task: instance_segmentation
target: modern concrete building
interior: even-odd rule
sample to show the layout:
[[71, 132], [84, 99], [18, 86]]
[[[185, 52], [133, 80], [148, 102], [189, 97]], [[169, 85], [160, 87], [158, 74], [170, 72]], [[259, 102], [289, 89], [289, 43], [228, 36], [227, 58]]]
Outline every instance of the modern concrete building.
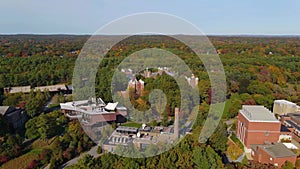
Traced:
[[[294, 113], [300, 110], [298, 106], [294, 103], [286, 100], [275, 100], [274, 102], [273, 109], [273, 113], [280, 115], [287, 115], [289, 113]], [[299, 113], [300, 115], [300, 112]]]
[[63, 113], [69, 118], [72, 119], [78, 119], [86, 125], [93, 126], [91, 125], [96, 125], [102, 122], [114, 122], [127, 116], [127, 109], [124, 107], [117, 107], [118, 103], [111, 103], [105, 104], [103, 100], [100, 98], [97, 99], [93, 98], [90, 100], [84, 100], [71, 102], [63, 103], [60, 104], [62, 112]]
[[281, 143], [274, 143], [276, 144], [258, 145], [251, 145], [251, 155], [254, 161], [257, 161], [261, 163], [270, 164], [280, 167], [287, 161], [292, 162], [290, 163], [295, 164], [296, 160], [297, 157], [295, 153], [294, 153]]
[[[118, 126], [115, 131], [113, 131], [111, 135], [106, 139], [102, 145], [103, 150], [110, 152], [112, 152], [116, 150], [117, 146], [128, 146], [128, 144], [132, 143], [138, 148], [141, 150], [144, 150], [151, 144], [155, 145], [158, 144], [167, 146], [169, 144], [173, 144], [176, 140], [180, 138], [180, 133], [182, 133], [179, 129], [179, 116], [180, 110], [179, 108], [175, 108], [175, 117], [174, 126], [166, 126], [168, 127], [158, 126], [152, 127], [145, 125], [147, 124], [142, 124], [141, 128], [121, 126]], [[185, 131], [187, 130], [182, 130]]]
[[278, 142], [280, 134], [281, 124], [275, 117], [273, 113], [263, 106], [251, 105], [243, 105], [241, 110], [239, 110], [237, 120], [236, 130], [237, 136], [245, 146], [245, 150], [249, 152], [252, 144], [264, 144], [268, 142], [270, 143], [277, 142]]

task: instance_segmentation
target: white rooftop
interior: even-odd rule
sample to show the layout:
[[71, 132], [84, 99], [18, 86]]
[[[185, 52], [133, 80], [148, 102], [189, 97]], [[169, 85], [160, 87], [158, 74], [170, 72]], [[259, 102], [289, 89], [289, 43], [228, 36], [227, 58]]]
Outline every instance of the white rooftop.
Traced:
[[275, 100], [274, 103], [286, 104], [295, 105], [296, 107], [296, 103], [291, 102], [286, 100]]
[[243, 105], [241, 111], [240, 109], [241, 114], [242, 114], [250, 121], [262, 121], [275, 122], [279, 122], [276, 118], [274, 114], [269, 110], [263, 106], [257, 105]]
[[[118, 103], [119, 102], [113, 103], [108, 103], [106, 106], [102, 99], [99, 98], [98, 100], [98, 104], [91, 102], [88, 100], [73, 101], [73, 102], [60, 103], [61, 110], [62, 109], [74, 111], [75, 111], [87, 114], [98, 114], [111, 113], [115, 113], [113, 112], [112, 112], [116, 107]], [[105, 110], [104, 108], [105, 105]], [[108, 110], [110, 111], [105, 111]]]
[[118, 104], [118, 102], [114, 103], [108, 103], [105, 107], [105, 109], [113, 111], [114, 110], [115, 110]]

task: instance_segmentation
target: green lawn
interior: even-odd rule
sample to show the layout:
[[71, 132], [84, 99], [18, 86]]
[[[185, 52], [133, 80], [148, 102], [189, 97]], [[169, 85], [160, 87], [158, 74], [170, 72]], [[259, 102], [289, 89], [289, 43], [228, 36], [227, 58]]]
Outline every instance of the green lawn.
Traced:
[[39, 157], [39, 153], [42, 151], [39, 149], [35, 149], [19, 157], [9, 161], [1, 166], [1, 169], [22, 169], [26, 168], [30, 164], [32, 160], [40, 158]]
[[243, 143], [235, 136], [237, 135], [232, 134], [230, 138], [231, 138], [232, 141], [234, 141], [234, 143], [239, 145], [239, 147], [243, 149], [244, 147]]
[[39, 154], [41, 153], [44, 148], [49, 148], [50, 145], [49, 144], [53, 142], [56, 137], [54, 137], [46, 141], [44, 141], [40, 139], [35, 140], [31, 145], [32, 150], [25, 154], [17, 158], [11, 160], [1, 166], [0, 169], [22, 169], [26, 168], [30, 164], [32, 160], [37, 159], [39, 158]]
[[143, 125], [142, 124], [133, 122], [128, 122], [124, 124], [121, 125], [124, 126], [131, 127], [135, 127], [139, 128]]

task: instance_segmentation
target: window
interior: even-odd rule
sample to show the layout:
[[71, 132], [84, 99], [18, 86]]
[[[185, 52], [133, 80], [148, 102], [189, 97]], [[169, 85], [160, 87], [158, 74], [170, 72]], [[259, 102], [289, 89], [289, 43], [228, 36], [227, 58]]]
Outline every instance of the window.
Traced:
[[269, 131], [266, 131], [265, 134], [265, 136], [269, 136]]

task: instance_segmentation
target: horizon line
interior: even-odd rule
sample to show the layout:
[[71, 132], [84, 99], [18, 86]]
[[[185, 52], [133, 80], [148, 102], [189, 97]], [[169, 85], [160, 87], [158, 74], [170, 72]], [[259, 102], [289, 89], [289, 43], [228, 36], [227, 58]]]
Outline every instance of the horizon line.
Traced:
[[[27, 35], [46, 36], [48, 35], [53, 36], [63, 35], [67, 36], [93, 36], [97, 35], [98, 36], [123, 36], [128, 34], [118, 34], [114, 35], [100, 34], [82, 33], [0, 33], [0, 36], [11, 36], [16, 35], [14, 36], [21, 35]], [[283, 34], [285, 33], [279, 34], [265, 34], [247, 33], [206, 33], [208, 34], [203, 34], [203, 36], [291, 36], [297, 37], [300, 36], [300, 34]], [[202, 35], [183, 34], [165, 34], [168, 35], [179, 35], [196, 36], [202, 36]], [[138, 35], [142, 35], [144, 34], [140, 34]], [[130, 35], [129, 33], [128, 35]], [[135, 35], [134, 33], [133, 35]], [[155, 35], [154, 33], [153, 35]]]

